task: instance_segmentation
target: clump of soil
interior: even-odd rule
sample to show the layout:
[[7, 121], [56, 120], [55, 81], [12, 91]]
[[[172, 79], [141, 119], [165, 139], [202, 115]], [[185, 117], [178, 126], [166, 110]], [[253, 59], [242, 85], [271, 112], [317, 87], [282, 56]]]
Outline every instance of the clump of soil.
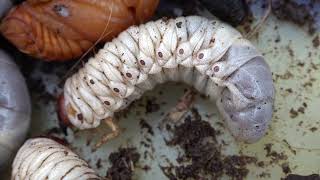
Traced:
[[296, 0], [272, 0], [272, 10], [275, 15], [277, 18], [285, 20], [290, 21], [297, 24], [298, 25], [307, 25], [309, 29], [309, 33], [313, 34], [315, 30], [314, 24], [315, 20], [313, 12], [313, 4], [301, 4]]
[[197, 179], [216, 179], [225, 174], [235, 179], [242, 179], [246, 177], [249, 171], [246, 167], [247, 164], [256, 163], [257, 159], [254, 157], [233, 155], [229, 156], [226, 156], [221, 153], [221, 148], [216, 138], [217, 132], [208, 122], [201, 120], [201, 117], [196, 109], [192, 109], [192, 116], [188, 116], [185, 120], [183, 124], [176, 126], [173, 130], [174, 137], [168, 142], [168, 145], [175, 145], [184, 150], [184, 154], [179, 156], [177, 160], [180, 164], [179, 166], [163, 167], [163, 171], [169, 179], [186, 179], [190, 178]]
[[109, 159], [112, 165], [111, 168], [108, 169], [106, 177], [111, 179], [114, 180], [131, 180], [133, 175], [134, 167], [140, 158], [140, 154], [136, 151], [136, 148], [120, 148], [118, 152], [114, 152], [110, 154]]
[[151, 113], [159, 111], [160, 107], [160, 106], [157, 102], [156, 104], [156, 99], [154, 98], [150, 99], [147, 99], [146, 106], [146, 113]]

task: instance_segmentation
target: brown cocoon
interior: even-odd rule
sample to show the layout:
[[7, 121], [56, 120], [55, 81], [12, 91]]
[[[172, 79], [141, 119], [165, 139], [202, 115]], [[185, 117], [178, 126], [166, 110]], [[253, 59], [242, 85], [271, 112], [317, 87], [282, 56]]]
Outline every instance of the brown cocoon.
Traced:
[[32, 56], [49, 61], [57, 60], [62, 61], [73, 59], [79, 57], [95, 44], [94, 43], [102, 38], [102, 42], [109, 40], [125, 29], [132, 25], [144, 22], [152, 16], [158, 4], [158, 0], [67, 0], [27, 0], [27, 1], [12, 9], [3, 20], [0, 26], [0, 30], [4, 36], [16, 46], [21, 51]]

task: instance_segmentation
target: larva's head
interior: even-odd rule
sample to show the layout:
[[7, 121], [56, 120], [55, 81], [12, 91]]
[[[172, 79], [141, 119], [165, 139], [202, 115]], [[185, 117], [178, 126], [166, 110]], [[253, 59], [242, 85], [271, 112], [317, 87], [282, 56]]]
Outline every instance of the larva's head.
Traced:
[[243, 66], [228, 78], [228, 82], [234, 85], [235, 89], [227, 88], [222, 92], [222, 98], [217, 104], [225, 119], [227, 125], [232, 134], [238, 139], [251, 143], [255, 142], [265, 135], [265, 133], [272, 118], [274, 95], [274, 88], [270, 71], [268, 66], [261, 57], [254, 59]]
[[[267, 130], [270, 121], [272, 117], [272, 104], [270, 103], [262, 104], [258, 104], [254, 106], [244, 109], [237, 111], [231, 108], [227, 108], [227, 103], [223, 103], [225, 110], [225, 120], [228, 127], [233, 136], [242, 141], [249, 143], [253, 143], [257, 141], [262, 138], [265, 134]], [[228, 101], [230, 100], [225, 100]]]
[[67, 115], [66, 107], [65, 106], [65, 101], [64, 96], [62, 93], [58, 98], [57, 108], [58, 118], [60, 122], [63, 126], [72, 126], [72, 125]]

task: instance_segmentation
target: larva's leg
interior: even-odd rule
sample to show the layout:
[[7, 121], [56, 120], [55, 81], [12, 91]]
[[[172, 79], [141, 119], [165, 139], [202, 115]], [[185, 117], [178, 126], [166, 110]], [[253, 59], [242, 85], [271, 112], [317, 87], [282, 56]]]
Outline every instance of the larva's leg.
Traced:
[[190, 89], [185, 92], [185, 93], [179, 100], [176, 106], [173, 108], [171, 110], [166, 116], [167, 118], [165, 119], [173, 120], [171, 121], [176, 122], [182, 119], [183, 117], [188, 111], [193, 104], [194, 100], [195, 92], [192, 90]]
[[107, 118], [103, 121], [111, 128], [111, 131], [113, 132], [105, 134], [99, 141], [95, 146], [95, 149], [98, 149], [99, 148], [108, 141], [116, 137], [121, 133], [120, 129], [116, 123], [114, 122], [112, 118]]

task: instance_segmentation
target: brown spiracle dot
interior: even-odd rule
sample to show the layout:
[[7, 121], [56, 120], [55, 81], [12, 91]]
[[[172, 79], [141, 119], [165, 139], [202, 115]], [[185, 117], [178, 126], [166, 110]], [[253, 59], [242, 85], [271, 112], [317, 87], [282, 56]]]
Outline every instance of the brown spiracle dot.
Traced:
[[183, 49], [179, 49], [179, 54], [181, 54], [181, 56], [184, 52], [184, 50]]
[[203, 52], [202, 54], [201, 52], [198, 56], [199, 59], [202, 59], [204, 56]]
[[210, 43], [214, 43], [215, 42], [215, 38], [214, 38], [210, 40]]
[[144, 66], [145, 65], [145, 61], [144, 60], [140, 60], [140, 64]]
[[108, 106], [110, 105], [110, 102], [108, 101], [104, 101], [104, 104]]
[[219, 70], [219, 66], [216, 66], [213, 68], [214, 72], [218, 72]]
[[83, 114], [81, 113], [77, 115], [77, 117], [79, 120], [83, 120]]
[[114, 88], [113, 90], [118, 93], [119, 93], [119, 89], [118, 88]]
[[161, 59], [163, 56], [162, 52], [158, 52], [158, 55]]
[[133, 77], [132, 76], [132, 74], [130, 73], [126, 73], [126, 76], [129, 78]]
[[95, 84], [95, 83], [91, 78], [90, 82], [91, 84]]

